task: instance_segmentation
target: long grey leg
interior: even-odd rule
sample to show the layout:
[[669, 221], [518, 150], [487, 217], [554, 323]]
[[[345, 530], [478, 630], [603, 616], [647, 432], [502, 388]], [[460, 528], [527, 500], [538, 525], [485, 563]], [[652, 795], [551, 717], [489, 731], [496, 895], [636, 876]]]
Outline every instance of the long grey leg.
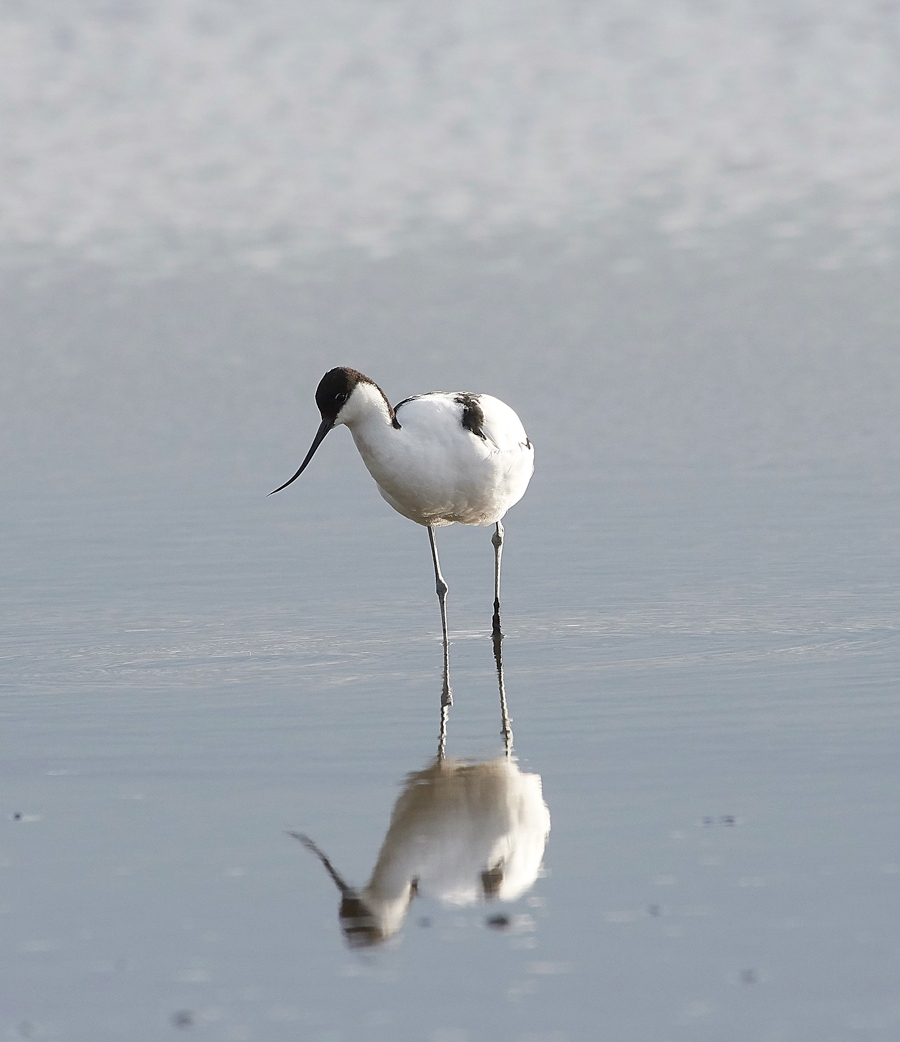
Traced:
[[493, 642], [495, 662], [497, 674], [501, 714], [501, 732], [504, 742], [505, 753], [507, 757], [512, 756], [513, 736], [511, 728], [511, 718], [509, 714], [505, 689], [503, 664], [502, 659], [502, 635], [499, 630], [499, 617], [497, 617], [497, 628], [494, 633]]
[[434, 566], [436, 585], [436, 591], [439, 598], [441, 612], [443, 643], [444, 670], [442, 696], [442, 706], [452, 705], [452, 696], [449, 681], [449, 647], [446, 606], [446, 598], [448, 590], [448, 586], [441, 573], [433, 525], [428, 525], [428, 531]]
[[500, 634], [500, 582], [501, 560], [504, 532], [501, 521], [497, 521], [495, 532], [491, 540], [495, 550], [494, 589], [495, 594], [494, 601], [494, 613], [492, 623], [493, 634], [496, 639]]
[[498, 520], [492, 541], [495, 551], [494, 615], [492, 621], [492, 633], [495, 662], [497, 673], [501, 711], [502, 733], [506, 755], [511, 756], [513, 737], [511, 727], [511, 719], [508, 712], [504, 680], [502, 657], [502, 638], [500, 611], [500, 579], [501, 561], [504, 532], [502, 523]]

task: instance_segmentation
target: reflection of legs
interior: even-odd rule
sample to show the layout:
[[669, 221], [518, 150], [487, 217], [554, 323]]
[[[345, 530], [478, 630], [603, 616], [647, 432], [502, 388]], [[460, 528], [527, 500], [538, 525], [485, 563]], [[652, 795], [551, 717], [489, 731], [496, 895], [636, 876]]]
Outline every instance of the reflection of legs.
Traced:
[[496, 626], [493, 637], [493, 643], [495, 662], [497, 673], [500, 702], [502, 727], [501, 731], [504, 741], [505, 752], [507, 756], [511, 756], [513, 738], [511, 727], [511, 720], [509, 716], [506, 698], [502, 657], [502, 635], [499, 629], [499, 616], [496, 616]]
[[447, 730], [449, 715], [450, 702], [445, 702], [442, 697], [439, 739], [437, 757], [439, 761], [444, 760], [446, 753]]
[[433, 526], [428, 525], [428, 531], [430, 544], [432, 552], [436, 584], [436, 591], [439, 598], [441, 613], [442, 626], [444, 667], [442, 697], [442, 706], [453, 704], [449, 681], [449, 646], [446, 608], [447, 584], [442, 575], [440, 568]]
[[492, 541], [495, 551], [494, 613], [492, 623], [492, 629], [495, 640], [500, 634], [500, 578], [501, 560], [504, 530], [501, 522], [497, 520], [495, 533], [492, 537]]
[[502, 523], [498, 520], [492, 540], [495, 552], [494, 612], [492, 622], [492, 633], [494, 654], [497, 673], [501, 708], [502, 732], [506, 754], [511, 755], [513, 739], [508, 712], [505, 689], [502, 659], [502, 638], [500, 612], [500, 581], [501, 559], [504, 534]]

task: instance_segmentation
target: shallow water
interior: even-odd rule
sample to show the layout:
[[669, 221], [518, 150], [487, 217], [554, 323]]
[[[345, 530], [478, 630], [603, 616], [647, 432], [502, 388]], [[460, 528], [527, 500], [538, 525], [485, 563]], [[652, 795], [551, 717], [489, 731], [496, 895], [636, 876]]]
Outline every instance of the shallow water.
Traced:
[[[0, 1036], [76, 1042], [152, 1042], [181, 1033], [224, 1042], [626, 1042], [894, 1042], [898, 1035], [900, 554], [900, 299], [897, 288], [897, 9], [882, 3], [452, 3], [163, 0], [0, 0], [0, 488], [0, 780]], [[538, 452], [533, 484], [505, 522], [503, 650], [514, 759], [507, 761], [490, 626], [493, 557], [489, 530], [449, 528], [438, 535], [450, 594], [452, 708], [442, 720], [440, 626], [426, 535], [380, 500], [344, 430], [332, 434], [296, 485], [267, 498], [297, 467], [317, 425], [312, 393], [323, 371], [351, 364], [378, 380], [393, 401], [433, 388], [493, 392], [518, 410]], [[343, 941], [339, 894], [371, 897], [377, 860], [420, 889], [408, 908], [380, 905], [385, 944], [352, 948]], [[448, 764], [432, 766], [443, 735]]]
[[[504, 603], [506, 684], [520, 769], [540, 775], [552, 825], [541, 874], [521, 899], [459, 908], [417, 897], [397, 938], [378, 949], [348, 951], [340, 936], [337, 892], [318, 861], [285, 831], [309, 834], [351, 886], [368, 879], [404, 777], [432, 761], [440, 727], [439, 619], [425, 534], [371, 500], [369, 487], [323, 465], [313, 479], [316, 497], [264, 499], [260, 489], [84, 485], [78, 492], [22, 485], [4, 531], [4, 601], [14, 626], [4, 648], [4, 1009], [12, 1037], [149, 1039], [191, 1025], [210, 1038], [411, 1039], [637, 1039], [890, 1038], [897, 1031], [898, 739], [898, 486], [865, 474], [734, 475], [636, 471], [579, 488], [570, 475], [539, 481], [508, 519]], [[448, 753], [481, 762], [503, 752], [489, 629], [491, 557], [489, 530], [453, 528], [439, 533], [450, 594], [454, 704], [449, 715]]]

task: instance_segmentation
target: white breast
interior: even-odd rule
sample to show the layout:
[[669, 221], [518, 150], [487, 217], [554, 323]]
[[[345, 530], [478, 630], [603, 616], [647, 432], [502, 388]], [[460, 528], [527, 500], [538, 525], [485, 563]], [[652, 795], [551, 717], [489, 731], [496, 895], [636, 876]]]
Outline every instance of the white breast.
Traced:
[[371, 879], [361, 895], [371, 909], [391, 920], [399, 913], [405, 915], [413, 880], [419, 893], [455, 905], [472, 905], [485, 899], [484, 872], [496, 869], [498, 886], [492, 896], [505, 901], [515, 900], [532, 886], [538, 874], [550, 828], [549, 812], [543, 799], [540, 775], [522, 773], [513, 760], [502, 758], [474, 765], [447, 759], [411, 776], [397, 803]]
[[403, 515], [423, 525], [444, 525], [456, 522], [473, 525], [488, 525], [500, 519], [524, 494], [533, 471], [533, 450], [518, 416], [505, 403], [489, 395], [474, 396], [483, 415], [480, 436], [462, 425], [466, 407], [458, 393], [435, 392], [402, 402], [397, 414], [400, 430], [363, 422], [348, 424], [364, 462], [387, 502]]

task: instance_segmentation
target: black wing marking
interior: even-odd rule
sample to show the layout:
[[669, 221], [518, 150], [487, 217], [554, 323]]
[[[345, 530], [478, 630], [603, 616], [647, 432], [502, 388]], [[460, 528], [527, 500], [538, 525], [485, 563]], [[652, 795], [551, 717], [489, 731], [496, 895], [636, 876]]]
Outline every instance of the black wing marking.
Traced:
[[495, 867], [489, 868], [481, 873], [482, 891], [483, 895], [486, 900], [490, 900], [496, 898], [499, 894], [504, 880], [503, 859]]
[[479, 395], [462, 392], [455, 397], [455, 402], [463, 406], [463, 412], [461, 422], [463, 427], [482, 439], [487, 440], [483, 429], [484, 419], [484, 414], [479, 402]]
[[408, 397], [395, 405], [394, 408], [394, 413], [398, 410], [404, 405], [410, 402], [418, 399], [425, 396], [423, 395], [415, 395]]

